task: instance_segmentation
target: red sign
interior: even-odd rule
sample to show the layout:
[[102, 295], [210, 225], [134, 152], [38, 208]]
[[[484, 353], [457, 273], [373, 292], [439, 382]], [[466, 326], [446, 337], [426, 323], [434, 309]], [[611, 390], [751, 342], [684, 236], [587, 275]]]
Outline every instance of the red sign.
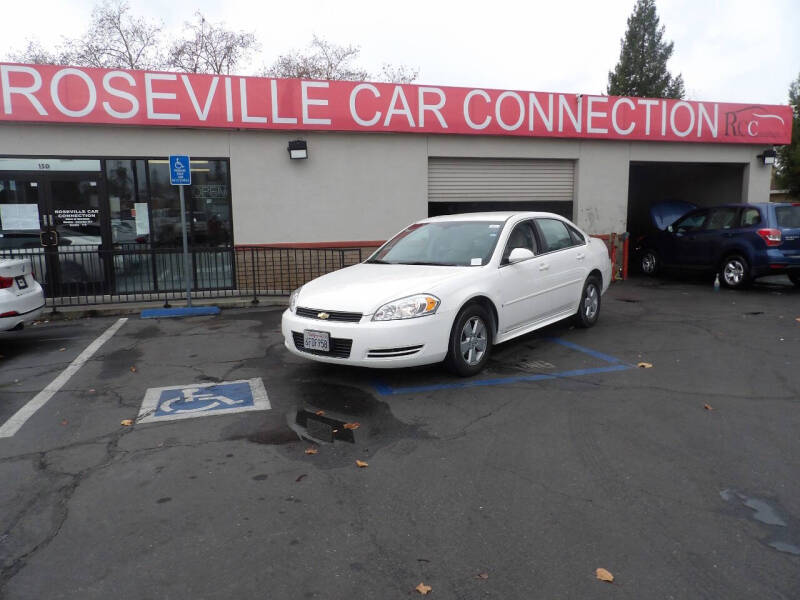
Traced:
[[360, 82], [284, 79], [100, 69], [38, 65], [0, 64], [0, 121], [281, 130], [314, 130], [520, 136], [531, 137], [765, 144], [789, 144], [793, 114], [789, 106], [753, 105], [642, 98]]

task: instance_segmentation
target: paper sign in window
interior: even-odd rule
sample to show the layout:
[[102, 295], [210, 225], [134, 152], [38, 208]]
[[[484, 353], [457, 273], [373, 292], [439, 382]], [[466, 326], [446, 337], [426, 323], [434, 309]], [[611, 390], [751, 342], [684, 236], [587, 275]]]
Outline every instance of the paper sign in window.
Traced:
[[134, 203], [135, 211], [135, 217], [136, 235], [146, 235], [150, 233], [149, 226], [149, 222], [148, 203]]
[[40, 230], [38, 204], [33, 204], [4, 204], [0, 205], [0, 228], [5, 231], [14, 230]]

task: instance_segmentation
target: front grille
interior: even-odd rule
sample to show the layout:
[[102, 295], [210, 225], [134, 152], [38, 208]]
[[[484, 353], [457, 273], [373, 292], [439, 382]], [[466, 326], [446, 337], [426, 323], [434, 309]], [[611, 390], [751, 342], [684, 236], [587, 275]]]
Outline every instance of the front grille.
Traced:
[[314, 319], [319, 319], [318, 314], [322, 313], [326, 313], [330, 316], [326, 320], [330, 321], [347, 322], [359, 322], [363, 316], [362, 313], [335, 311], [329, 311], [317, 309], [313, 309], [302, 307], [297, 307], [295, 312], [299, 316]]
[[302, 332], [296, 332], [292, 332], [294, 342], [296, 349], [302, 352], [316, 355], [333, 357], [338, 358], [349, 358], [351, 351], [352, 343], [353, 339], [334, 338], [330, 338], [330, 352], [315, 350], [304, 348], [304, 337]]
[[381, 349], [369, 349], [367, 356], [369, 358], [376, 358], [397, 357], [413, 355], [419, 352], [423, 347], [423, 345], [415, 345], [415, 346]]

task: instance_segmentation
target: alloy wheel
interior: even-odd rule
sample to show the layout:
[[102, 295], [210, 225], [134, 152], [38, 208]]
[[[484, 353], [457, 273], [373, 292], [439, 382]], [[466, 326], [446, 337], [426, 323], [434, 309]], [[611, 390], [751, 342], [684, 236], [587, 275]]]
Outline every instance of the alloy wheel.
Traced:
[[459, 346], [460, 354], [465, 363], [470, 366], [474, 366], [480, 363], [486, 352], [488, 341], [487, 329], [483, 320], [478, 316], [472, 316], [465, 322], [460, 335]]

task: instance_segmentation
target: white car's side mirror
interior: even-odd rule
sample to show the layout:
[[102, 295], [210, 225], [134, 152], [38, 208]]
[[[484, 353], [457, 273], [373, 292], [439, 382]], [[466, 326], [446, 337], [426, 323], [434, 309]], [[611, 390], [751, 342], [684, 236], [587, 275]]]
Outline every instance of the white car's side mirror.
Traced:
[[526, 248], [514, 248], [511, 252], [508, 260], [510, 265], [511, 264], [534, 258], [534, 253], [530, 250]]

